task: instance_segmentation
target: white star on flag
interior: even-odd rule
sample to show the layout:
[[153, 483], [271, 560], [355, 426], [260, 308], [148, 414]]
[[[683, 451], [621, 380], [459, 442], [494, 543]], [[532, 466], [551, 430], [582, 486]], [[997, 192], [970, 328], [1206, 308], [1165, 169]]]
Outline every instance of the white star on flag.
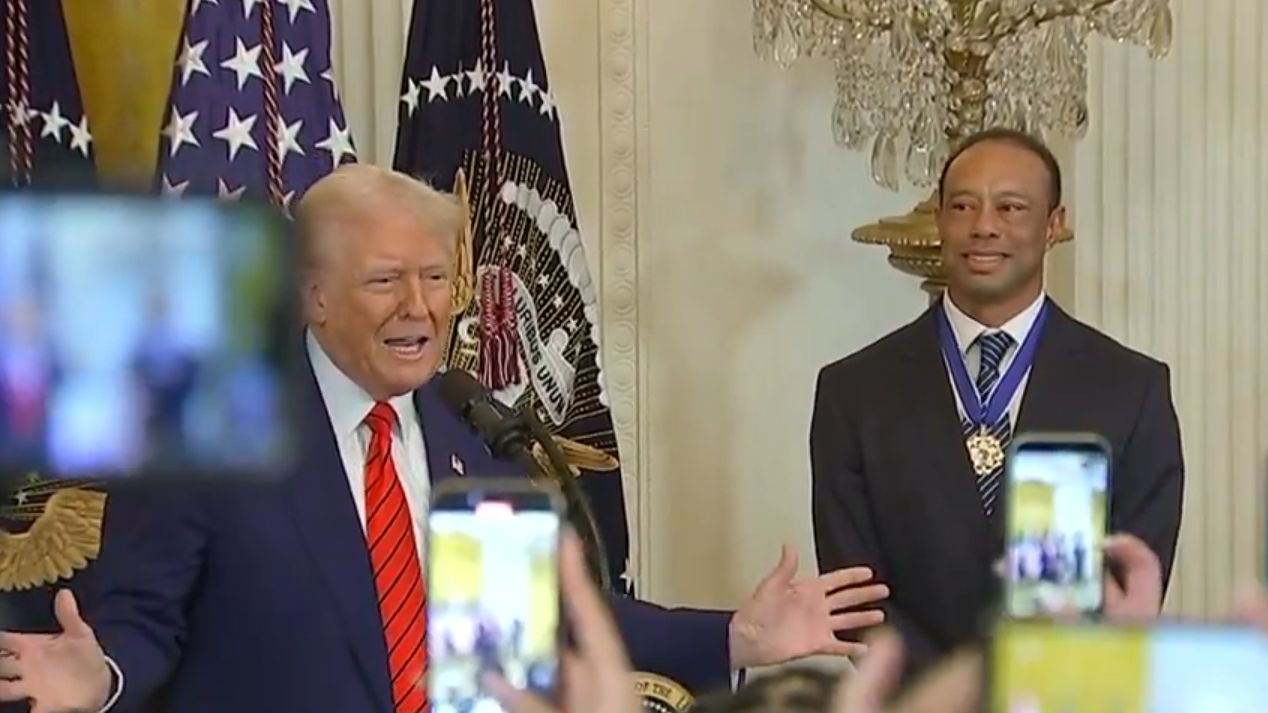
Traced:
[[87, 116], [83, 114], [78, 124], [70, 124], [69, 129], [71, 133], [70, 150], [79, 150], [84, 157], [89, 157], [89, 146], [93, 138], [89, 132]]
[[329, 120], [329, 132], [327, 138], [315, 144], [317, 148], [329, 151], [332, 155], [332, 169], [340, 165], [345, 155], [355, 155], [355, 151], [352, 145], [350, 130], [346, 128], [340, 129], [333, 118]]
[[218, 195], [219, 199], [229, 201], [236, 201], [240, 200], [246, 189], [245, 184], [236, 189], [229, 189], [228, 184], [222, 179], [218, 179]]
[[192, 45], [186, 40], [177, 63], [181, 70], [181, 82], [182, 86], [188, 83], [193, 74], [199, 73], [210, 77], [210, 73], [203, 59], [203, 55], [210, 41], [204, 40]]
[[499, 96], [503, 95], [513, 98], [511, 92], [513, 84], [517, 79], [509, 72], [509, 61], [504, 66], [503, 70], [497, 73], [498, 87], [497, 91]]
[[311, 0], [277, 0], [278, 4], [285, 5], [288, 9], [290, 22], [294, 23], [297, 16], [301, 9], [316, 13], [316, 8], [312, 5]]
[[259, 62], [259, 56], [262, 48], [260, 44], [248, 49], [244, 44], [241, 38], [236, 38], [236, 51], [234, 56], [222, 62], [220, 67], [234, 71], [237, 75], [238, 90], [242, 89], [251, 76], [262, 78]]
[[540, 113], [548, 118], [553, 120], [556, 106], [552, 95], [547, 91], [543, 89], [540, 93], [541, 99]]
[[214, 5], [219, 5], [219, 0], [193, 0], [189, 12], [189, 16], [192, 16], [196, 14], [200, 8], [200, 5], [204, 2]]
[[72, 124], [61, 114], [59, 102], [54, 101], [48, 113], [40, 113], [44, 121], [44, 125], [40, 133], [41, 138], [50, 136], [54, 138], [58, 143], [62, 143], [62, 130]]
[[520, 101], [531, 105], [533, 97], [537, 94], [538, 88], [533, 79], [532, 68], [527, 70], [526, 77], [521, 82], [521, 86]]
[[262, 4], [268, 0], [243, 0], [244, 18], [250, 20], [251, 15], [256, 4]]
[[448, 100], [447, 91], [447, 87], [450, 77], [440, 75], [437, 68], [433, 65], [429, 79], [420, 82], [420, 85], [428, 90], [428, 102], [430, 103], [439, 97]]
[[213, 133], [213, 137], [225, 141], [228, 145], [229, 162], [233, 161], [237, 153], [244, 145], [258, 151], [258, 146], [251, 134], [258, 115], [250, 115], [244, 118], [240, 118], [233, 107], [229, 107], [225, 126]]
[[476, 64], [472, 70], [465, 71], [465, 75], [471, 84], [469, 93], [473, 94], [478, 91], [484, 91], [486, 84], [486, 74], [481, 60], [477, 60]]
[[306, 155], [298, 141], [298, 136], [304, 122], [300, 119], [287, 126], [284, 122], [279, 122], [276, 133], [275, 139], [280, 162], [284, 164], [289, 153], [294, 153], [301, 155]]
[[182, 116], [177, 109], [173, 106], [169, 123], [162, 133], [169, 138], [170, 145], [170, 153], [173, 158], [184, 143], [194, 146], [201, 146], [193, 131], [193, 126], [199, 115], [199, 111], [193, 111], [186, 115]]
[[293, 53], [288, 43], [283, 42], [282, 50], [284, 58], [275, 65], [276, 71], [280, 72], [284, 79], [285, 94], [289, 94], [292, 86], [296, 80], [311, 83], [309, 76], [303, 66], [309, 52], [309, 48], [303, 48], [297, 53]]
[[170, 178], [165, 174], [162, 178], [162, 193], [165, 197], [176, 198], [181, 197], [189, 185], [189, 180], [183, 181], [177, 184], [172, 184]]
[[401, 100], [407, 107], [407, 116], [412, 117], [417, 110], [420, 97], [420, 85], [415, 82], [412, 78], [407, 78], [406, 81], [408, 85], [406, 92], [402, 95]]

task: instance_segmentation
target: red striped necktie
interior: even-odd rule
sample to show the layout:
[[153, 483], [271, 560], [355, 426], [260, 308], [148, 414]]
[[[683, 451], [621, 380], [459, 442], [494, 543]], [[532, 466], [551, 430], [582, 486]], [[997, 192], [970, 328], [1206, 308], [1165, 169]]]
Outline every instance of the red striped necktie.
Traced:
[[426, 592], [409, 507], [392, 458], [391, 437], [397, 416], [390, 404], [378, 402], [365, 420], [372, 434], [365, 467], [365, 485], [366, 533], [388, 657], [394, 713], [421, 713], [428, 708], [425, 676], [427, 668], [426, 638]]

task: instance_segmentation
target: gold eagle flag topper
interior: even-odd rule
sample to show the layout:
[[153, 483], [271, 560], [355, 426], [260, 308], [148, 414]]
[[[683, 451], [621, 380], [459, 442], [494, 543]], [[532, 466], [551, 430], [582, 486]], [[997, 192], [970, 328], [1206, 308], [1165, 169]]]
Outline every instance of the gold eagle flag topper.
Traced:
[[43, 480], [33, 473], [14, 493], [10, 504], [0, 507], [0, 521], [16, 523], [30, 522], [24, 531], [14, 533], [0, 528], [0, 592], [30, 589], [72, 577], [77, 570], [82, 570], [100, 554], [102, 526], [107, 494], [86, 487], [84, 482]]

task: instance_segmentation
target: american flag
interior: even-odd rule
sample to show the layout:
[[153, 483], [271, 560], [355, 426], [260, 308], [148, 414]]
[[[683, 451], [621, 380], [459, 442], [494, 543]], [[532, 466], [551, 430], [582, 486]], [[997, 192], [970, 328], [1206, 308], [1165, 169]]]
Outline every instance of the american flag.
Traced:
[[[450, 341], [447, 365], [474, 373], [505, 403], [535, 408], [577, 471], [605, 547], [610, 582], [628, 591], [628, 534], [618, 451], [602, 373], [597, 291], [582, 247], [560, 139], [558, 113], [543, 60], [532, 0], [415, 1], [403, 76], [395, 159], [396, 169], [422, 177], [442, 189], [455, 190], [469, 202], [472, 234], [459, 251], [459, 304]], [[455, 183], [460, 170], [466, 182]]]
[[235, 201], [244, 195], [267, 200], [288, 210], [310, 185], [342, 163], [357, 160], [353, 143], [338, 97], [331, 65], [329, 8], [325, 0], [190, 0], [177, 54], [168, 110], [160, 146], [157, 180], [161, 193], [171, 196], [202, 194]]
[[0, 104], [4, 125], [0, 137], [0, 172], [6, 185], [21, 187], [85, 182], [93, 179], [92, 136], [84, 113], [68, 39], [61, 3], [44, 0], [0, 0]]

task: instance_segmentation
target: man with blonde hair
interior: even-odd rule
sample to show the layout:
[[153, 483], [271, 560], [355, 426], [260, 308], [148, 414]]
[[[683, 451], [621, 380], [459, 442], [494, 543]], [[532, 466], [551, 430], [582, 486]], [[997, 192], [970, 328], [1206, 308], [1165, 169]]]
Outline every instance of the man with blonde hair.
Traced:
[[[97, 565], [99, 593], [83, 620], [68, 591], [58, 595], [59, 636], [0, 634], [0, 700], [30, 699], [41, 713], [137, 710], [150, 704], [184, 713], [311, 711], [419, 713], [427, 708], [423, 545], [429, 488], [463, 462], [470, 477], [514, 473], [514, 466], [494, 460], [466, 426], [444, 407], [431, 380], [443, 361], [450, 320], [454, 243], [466, 217], [454, 199], [404, 175], [366, 165], [345, 165], [312, 186], [297, 209], [308, 373], [297, 408], [303, 440], [298, 468], [279, 484], [206, 493], [118, 495], [111, 500], [104, 551]], [[839, 612], [884, 597], [884, 587], [862, 585], [871, 575], [862, 567], [795, 582], [795, 561], [787, 556], [736, 613], [666, 610], [624, 598], [611, 602], [635, 665], [701, 688], [726, 684], [731, 670], [822, 652], [850, 653], [855, 645], [839, 643], [832, 632], [877, 622], [877, 612]]]

